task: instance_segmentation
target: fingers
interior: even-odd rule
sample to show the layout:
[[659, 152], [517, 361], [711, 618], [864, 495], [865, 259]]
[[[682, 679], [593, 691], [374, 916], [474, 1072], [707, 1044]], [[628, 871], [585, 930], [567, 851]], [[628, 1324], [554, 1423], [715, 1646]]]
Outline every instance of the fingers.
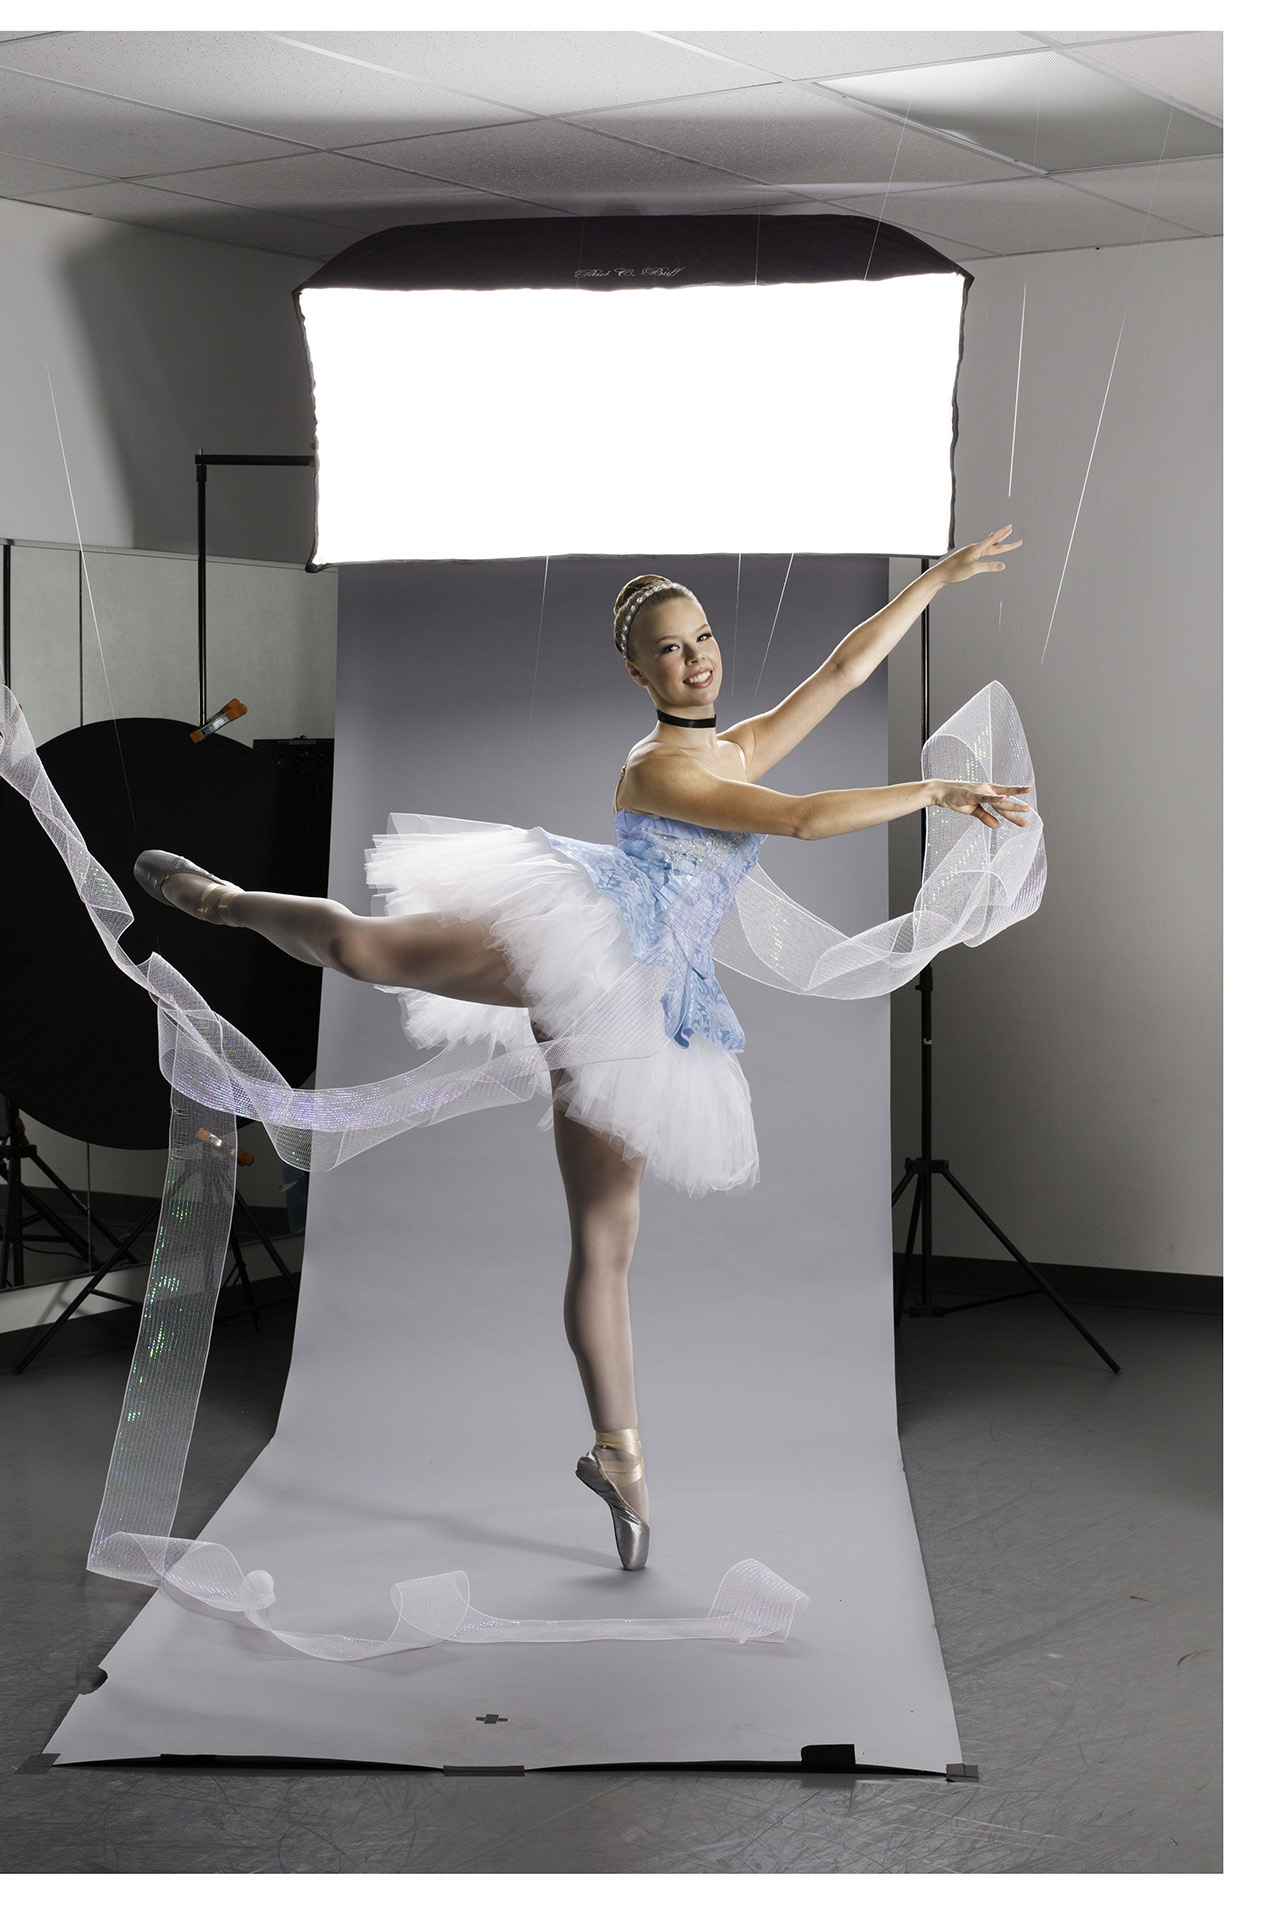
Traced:
[[1023, 827], [1027, 825], [1028, 806], [1010, 796], [1029, 791], [1027, 787], [999, 787], [984, 783], [968, 789], [969, 805], [960, 808], [990, 829], [997, 830], [1002, 823]]

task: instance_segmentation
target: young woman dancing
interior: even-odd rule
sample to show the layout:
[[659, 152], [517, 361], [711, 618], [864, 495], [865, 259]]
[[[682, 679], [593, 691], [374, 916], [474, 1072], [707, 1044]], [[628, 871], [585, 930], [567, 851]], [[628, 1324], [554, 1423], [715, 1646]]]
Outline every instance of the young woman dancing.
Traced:
[[627, 1057], [589, 1058], [552, 1072], [555, 1142], [572, 1231], [564, 1321], [595, 1429], [594, 1446], [577, 1464], [578, 1477], [609, 1504], [623, 1569], [645, 1566], [650, 1518], [634, 1386], [627, 1277], [638, 1228], [638, 1195], [644, 1169], [692, 1194], [744, 1186], [756, 1179], [757, 1159], [748, 1088], [736, 1059], [745, 1039], [715, 976], [710, 946], [767, 834], [816, 839], [857, 831], [934, 805], [972, 816], [989, 828], [1024, 822], [1026, 788], [930, 781], [792, 796], [757, 784], [852, 690], [868, 678], [943, 586], [1003, 567], [1010, 527], [946, 556], [840, 643], [821, 667], [772, 710], [717, 733], [715, 705], [723, 677], [719, 649], [701, 605], [685, 585], [651, 574], [628, 581], [614, 604], [614, 641], [631, 678], [657, 709], [654, 727], [628, 754], [614, 797], [615, 847], [571, 841], [539, 830], [432, 821], [378, 838], [367, 869], [387, 914], [362, 917], [329, 900], [244, 891], [169, 852], [143, 852], [134, 875], [156, 898], [212, 923], [255, 930], [298, 960], [401, 992], [406, 1029], [418, 1045], [481, 1039], [505, 1048], [557, 1040], [641, 962], [662, 970], [663, 1043]]

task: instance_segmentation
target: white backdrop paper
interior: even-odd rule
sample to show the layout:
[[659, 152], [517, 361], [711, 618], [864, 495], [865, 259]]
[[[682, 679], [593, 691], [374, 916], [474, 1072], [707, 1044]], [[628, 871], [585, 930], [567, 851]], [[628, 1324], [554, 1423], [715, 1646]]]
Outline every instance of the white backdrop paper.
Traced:
[[[731, 1562], [755, 1555], [812, 1596], [785, 1648], [690, 1644], [432, 1648], [349, 1669], [305, 1660], [252, 1628], [159, 1594], [106, 1660], [108, 1684], [78, 1702], [50, 1745], [65, 1760], [198, 1752], [526, 1766], [635, 1760], [796, 1759], [803, 1744], [854, 1744], [866, 1761], [937, 1769], [960, 1756], [897, 1452], [892, 1385], [885, 1002], [816, 1006], [728, 976], [745, 1029], [765, 1170], [760, 1189], [694, 1203], [649, 1187], [633, 1281], [641, 1412], [655, 1500], [654, 1558], [643, 1576], [618, 1571], [605, 1508], [573, 1480], [573, 1462], [591, 1436], [557, 1312], [568, 1241], [550, 1144], [524, 1107], [476, 1115], [447, 1128], [405, 1135], [315, 1180], [295, 1353], [277, 1437], [204, 1532], [276, 1577], [275, 1625], [293, 1631], [387, 1632], [392, 1581], [463, 1567], [477, 1606], [505, 1617], [701, 1613]], [[646, 557], [553, 567], [534, 677], [542, 565], [389, 567], [344, 576], [332, 891], [361, 906], [361, 849], [392, 807], [534, 821], [583, 837], [605, 835], [615, 769], [646, 717], [608, 642], [607, 609], [618, 580], [655, 562]], [[770, 701], [883, 596], [882, 563], [797, 562], [759, 698]], [[884, 835], [822, 845], [769, 845], [765, 861], [789, 890], [845, 925], [884, 918]], [[332, 977], [326, 983], [320, 1083], [364, 1081], [406, 1064], [393, 999]], [[787, 767], [807, 787], [884, 779], [884, 677], [878, 676]], [[785, 561], [745, 562], [732, 715], [748, 711]], [[703, 560], [686, 567], [717, 624], [728, 630], [735, 563]]]

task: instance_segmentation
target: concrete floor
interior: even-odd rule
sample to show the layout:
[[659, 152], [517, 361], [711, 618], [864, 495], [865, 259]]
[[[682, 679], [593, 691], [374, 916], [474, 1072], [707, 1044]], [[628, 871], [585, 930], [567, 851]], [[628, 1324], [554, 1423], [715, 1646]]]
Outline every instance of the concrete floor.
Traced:
[[[594, 1772], [479, 1779], [394, 1771], [123, 1767], [50, 1770], [34, 1757], [146, 1596], [82, 1571], [129, 1361], [123, 1351], [43, 1362], [27, 1376], [0, 1380], [4, 1565], [0, 1596], [12, 1654], [0, 1697], [0, 1854], [9, 1873], [1215, 1874], [1219, 1872], [1219, 1322], [1205, 1314], [1095, 1308], [1086, 1317], [1125, 1366], [1115, 1381], [1049, 1307], [1033, 1300], [937, 1320], [905, 1320], [899, 1345], [903, 1451], [966, 1757], [981, 1770], [976, 1785], [929, 1778]], [[274, 1307], [259, 1335], [242, 1319], [217, 1334], [178, 1533], [195, 1531], [269, 1437], [288, 1361], [291, 1310]]]

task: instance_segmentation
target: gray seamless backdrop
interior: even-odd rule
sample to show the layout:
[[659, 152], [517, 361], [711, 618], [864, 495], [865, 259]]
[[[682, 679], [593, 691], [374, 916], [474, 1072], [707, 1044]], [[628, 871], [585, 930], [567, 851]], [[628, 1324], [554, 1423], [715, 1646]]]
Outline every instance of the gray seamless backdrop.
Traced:
[[[107, 1684], [78, 1702], [49, 1746], [64, 1761], [189, 1752], [474, 1766], [798, 1759], [803, 1744], [852, 1744], [865, 1762], [938, 1771], [961, 1756], [898, 1451], [893, 1379], [887, 1003], [807, 1001], [725, 973], [724, 985], [744, 1024], [763, 1172], [757, 1189], [693, 1201], [646, 1181], [632, 1290], [640, 1406], [654, 1510], [651, 1566], [638, 1576], [618, 1570], [606, 1509], [572, 1475], [591, 1432], [559, 1316], [569, 1237], [550, 1139], [527, 1104], [411, 1132], [314, 1181], [294, 1356], [276, 1436], [204, 1532], [277, 1580], [276, 1624], [297, 1631], [389, 1632], [392, 1581], [462, 1567], [480, 1609], [510, 1618], [704, 1613], [731, 1562], [758, 1557], [811, 1596], [789, 1644], [635, 1643], [439, 1648], [343, 1667], [302, 1658], [262, 1633], [158, 1594], [106, 1659]], [[582, 839], [609, 839], [612, 789], [626, 751], [652, 721], [611, 646], [610, 607], [620, 583], [639, 571], [671, 572], [702, 598], [727, 658], [722, 724], [775, 702], [888, 595], [885, 561], [797, 556], [779, 612], [785, 557], [646, 557], [553, 559], [543, 560], [346, 567], [341, 574], [337, 754], [330, 892], [364, 911], [363, 851], [392, 810], [541, 825]], [[762, 864], [795, 897], [848, 931], [886, 918], [886, 832], [818, 843], [768, 842]], [[319, 1083], [360, 1083], [413, 1064], [395, 998], [331, 975], [325, 981]], [[770, 778], [791, 791], [885, 781], [886, 687], [883, 668]]]

